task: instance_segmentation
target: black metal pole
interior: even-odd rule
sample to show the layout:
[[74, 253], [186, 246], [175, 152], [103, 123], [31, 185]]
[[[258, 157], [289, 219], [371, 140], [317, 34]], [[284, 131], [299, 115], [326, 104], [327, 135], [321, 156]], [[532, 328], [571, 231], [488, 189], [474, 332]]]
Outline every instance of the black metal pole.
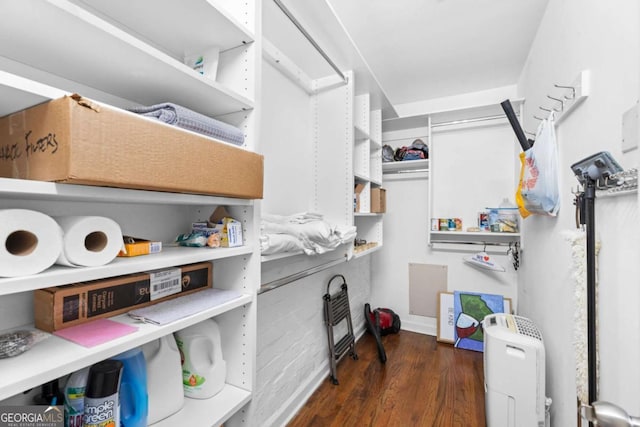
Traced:
[[589, 405], [597, 400], [597, 340], [596, 321], [597, 317], [596, 300], [596, 259], [595, 236], [595, 202], [596, 182], [589, 178], [585, 180], [584, 199], [586, 231], [586, 253], [587, 275], [587, 334], [588, 356], [588, 391]]
[[500, 103], [507, 118], [510, 123], [523, 151], [527, 151], [531, 146], [531, 141], [527, 139], [509, 100], [508, 99]]

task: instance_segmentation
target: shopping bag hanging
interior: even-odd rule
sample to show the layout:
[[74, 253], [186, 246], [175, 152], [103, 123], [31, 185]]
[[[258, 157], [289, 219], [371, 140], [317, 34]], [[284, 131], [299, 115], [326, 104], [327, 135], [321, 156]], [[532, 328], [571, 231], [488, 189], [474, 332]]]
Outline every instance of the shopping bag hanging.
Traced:
[[558, 159], [554, 119], [554, 115], [552, 111], [547, 119], [542, 120], [538, 128], [534, 145], [525, 152], [525, 166], [521, 193], [526, 210], [533, 214], [556, 216], [560, 206], [560, 196], [558, 172]]

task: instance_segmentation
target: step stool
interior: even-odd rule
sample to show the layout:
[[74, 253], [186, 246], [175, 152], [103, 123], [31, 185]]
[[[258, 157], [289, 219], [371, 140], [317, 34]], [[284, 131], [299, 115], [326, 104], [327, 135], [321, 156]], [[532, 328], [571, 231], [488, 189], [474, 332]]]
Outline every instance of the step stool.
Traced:
[[[347, 285], [344, 276], [340, 275], [335, 275], [329, 280], [326, 293], [323, 297], [324, 301], [325, 322], [327, 327], [327, 332], [330, 355], [331, 380], [334, 385], [338, 385], [337, 372], [337, 363], [347, 352], [354, 360], [358, 359], [355, 349], [355, 340], [347, 290]], [[347, 323], [347, 333], [335, 344], [334, 333], [334, 328], [339, 325], [345, 319]], [[330, 293], [330, 287], [333, 280], [338, 278], [342, 278], [342, 284], [339, 291], [332, 295]]]

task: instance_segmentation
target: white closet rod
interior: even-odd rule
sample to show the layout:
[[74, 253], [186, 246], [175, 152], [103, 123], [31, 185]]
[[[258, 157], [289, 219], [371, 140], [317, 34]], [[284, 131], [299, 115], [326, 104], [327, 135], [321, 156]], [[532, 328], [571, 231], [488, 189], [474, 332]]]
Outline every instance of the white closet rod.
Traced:
[[494, 120], [502, 119], [506, 119], [506, 117], [503, 113], [498, 115], [489, 116], [467, 119], [457, 120], [446, 122], [435, 123], [430, 126], [433, 128], [462, 124]]
[[399, 138], [387, 139], [383, 140], [383, 143], [401, 141], [413, 140], [418, 139], [428, 139], [428, 136], [424, 135], [426, 136], [411, 136], [403, 138]]
[[342, 79], [345, 84], [348, 80], [347, 78], [341, 71], [337, 66], [317, 43], [313, 38], [304, 28], [291, 12], [288, 10], [280, 0], [273, 0], [275, 3], [287, 17], [298, 29], [318, 52], [327, 62]]
[[345, 256], [298, 272], [272, 281], [261, 285], [261, 287], [257, 293], [260, 294], [269, 291], [311, 275], [329, 268], [347, 261], [346, 254]]

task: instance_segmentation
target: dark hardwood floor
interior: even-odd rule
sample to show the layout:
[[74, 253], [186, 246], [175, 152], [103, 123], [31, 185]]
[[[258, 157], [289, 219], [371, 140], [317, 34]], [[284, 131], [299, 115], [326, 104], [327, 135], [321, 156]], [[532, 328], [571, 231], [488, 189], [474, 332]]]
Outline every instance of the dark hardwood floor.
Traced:
[[369, 333], [365, 334], [356, 345], [358, 361], [346, 356], [338, 363], [338, 375], [339, 385], [333, 385], [328, 378], [315, 392], [287, 427], [333, 426], [338, 427], [365, 426], [485, 427], [485, 417], [483, 377], [483, 353], [460, 349], [454, 349], [452, 345], [438, 343], [435, 337], [404, 331], [398, 334], [382, 337], [388, 359], [385, 365], [379, 362], [374, 339]]

